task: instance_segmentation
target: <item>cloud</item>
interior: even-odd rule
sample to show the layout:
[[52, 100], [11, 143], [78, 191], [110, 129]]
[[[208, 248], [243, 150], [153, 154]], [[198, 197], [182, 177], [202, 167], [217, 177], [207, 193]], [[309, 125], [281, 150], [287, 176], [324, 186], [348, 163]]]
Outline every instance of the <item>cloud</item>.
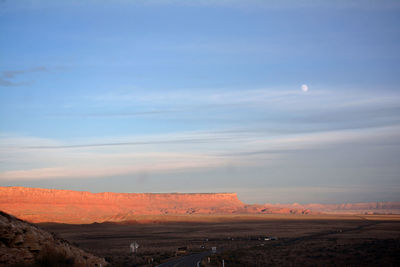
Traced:
[[397, 93], [389, 92], [379, 92], [367, 91], [364, 89], [334, 89], [315, 87], [314, 90], [308, 92], [307, 97], [297, 90], [297, 86], [287, 86], [284, 88], [278, 88], [243, 89], [233, 88], [228, 89], [194, 88], [190, 88], [183, 90], [162, 90], [153, 92], [150, 90], [139, 89], [126, 92], [118, 92], [112, 91], [99, 95], [89, 96], [87, 99], [99, 105], [103, 104], [108, 105], [115, 103], [119, 105], [124, 104], [132, 106], [155, 105], [165, 105], [165, 103], [171, 103], [176, 107], [186, 107], [190, 106], [205, 107], [219, 106], [226, 107], [237, 105], [268, 108], [298, 110], [306, 110], [322, 108], [326, 111], [332, 109], [354, 107], [364, 107], [394, 105], [399, 105], [400, 97]]
[[6, 87], [13, 86], [20, 86], [25, 85], [30, 83], [28, 82], [15, 82], [11, 80], [15, 78], [18, 76], [23, 75], [28, 73], [43, 72], [47, 72], [49, 71], [47, 67], [41, 66], [37, 66], [39, 67], [28, 68], [30, 69], [16, 70], [9, 70], [3, 71], [0, 77], [0, 86]]
[[8, 87], [11, 86], [17, 86], [21, 85], [21, 83], [17, 83], [9, 81], [1, 77], [0, 78], [0, 86]]
[[151, 116], [169, 113], [178, 112], [177, 110], [152, 110], [150, 111], [126, 112], [100, 113], [92, 113], [82, 114], [84, 113], [78, 114], [72, 114], [64, 113], [54, 114], [54, 113], [47, 116], [45, 117], [50, 118], [92, 118], [96, 119], [109, 118], [128, 118], [142, 116]]
[[[100, 153], [95, 154], [77, 153], [73, 154], [78, 158], [72, 159], [65, 155], [59, 158], [64, 161], [63, 166], [59, 166], [40, 168], [33, 168], [21, 170], [12, 170], [0, 172], [0, 179], [11, 180], [49, 179], [70, 178], [91, 178], [110, 177], [124, 175], [142, 174], [147, 172], [154, 173], [174, 171], [180, 171], [189, 169], [204, 168], [212, 168], [223, 164], [220, 159], [215, 157], [186, 153], [155, 153], [133, 154], [116, 154], [108, 155]], [[60, 164], [60, 161], [53, 162]]]
[[286, 158], [295, 153], [299, 155], [305, 151], [324, 149], [334, 149], [339, 146], [358, 145], [364, 146], [389, 145], [398, 144], [400, 130], [400, 126], [346, 130], [272, 136], [264, 132], [255, 133], [235, 131], [205, 132], [191, 132], [162, 135], [128, 137], [120, 138], [111, 142], [105, 138], [101, 138], [98, 143], [89, 143], [69, 144], [60, 141], [37, 138], [12, 137], [0, 136], [0, 179], [25, 179], [64, 178], [109, 177], [142, 173], [156, 173], [168, 171], [179, 172], [190, 169], [213, 169], [231, 165], [240, 167], [265, 166], [278, 162], [285, 162]]
[[[400, 123], [400, 95], [396, 92], [388, 90], [374, 90], [339, 88], [335, 90], [317, 85], [305, 95], [298, 88], [298, 84], [292, 87], [251, 89], [242, 90], [238, 89], [200, 89], [151, 91], [138, 89], [125, 92], [110, 92], [88, 97], [94, 110], [98, 110], [102, 107], [109, 108], [114, 106], [114, 113], [95, 112], [81, 116], [91, 116], [88, 118], [106, 118], [110, 117], [127, 118], [137, 116], [147, 116], [151, 115], [150, 119], [167, 119], [172, 122], [192, 121], [208, 123], [212, 121], [217, 122], [222, 126], [236, 124], [249, 128], [264, 127], [268, 125], [270, 131], [281, 132], [304, 132], [363, 128], [394, 125]], [[146, 113], [149, 107], [154, 109], [157, 113]], [[80, 115], [70, 115], [76, 117]]]
[[[135, 106], [137, 103], [146, 104], [159, 104], [171, 102], [175, 105], [186, 106], [193, 104], [212, 105], [227, 105], [260, 102], [271, 102], [280, 101], [286, 98], [295, 96], [301, 94], [293, 90], [277, 90], [273, 88], [257, 89], [249, 89], [245, 90], [235, 89], [226, 90], [220, 89], [207, 89], [191, 88], [191, 90], [187, 89], [183, 90], [167, 90], [152, 92], [149, 90], [135, 90], [131, 92], [120, 92], [122, 93], [111, 92], [104, 94], [90, 97], [91, 100], [97, 103], [123, 103], [125, 102]], [[315, 91], [313, 95], [322, 94]]]
[[229, 140], [229, 138], [222, 137], [218, 138], [209, 138], [193, 139], [171, 140], [162, 140], [131, 142], [123, 142], [107, 143], [85, 144], [68, 145], [50, 146], [34, 146], [22, 147], [29, 149], [55, 149], [76, 148], [93, 148], [98, 147], [127, 146], [148, 145], [171, 144], [177, 144], [200, 143], [208, 143], [217, 141], [219, 142]]
[[18, 75], [27, 74], [25, 73], [42, 72], [47, 72], [49, 71], [46, 67], [42, 66], [38, 66], [40, 67], [36, 67], [22, 70], [12, 70], [4, 71], [2, 72], [2, 76], [6, 78], [13, 78]]

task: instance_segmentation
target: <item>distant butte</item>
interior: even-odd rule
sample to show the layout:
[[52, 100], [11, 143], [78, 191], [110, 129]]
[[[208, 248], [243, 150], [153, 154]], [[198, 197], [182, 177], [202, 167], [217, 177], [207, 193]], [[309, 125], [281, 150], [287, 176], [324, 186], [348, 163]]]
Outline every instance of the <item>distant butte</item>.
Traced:
[[98, 222], [107, 222], [140, 221], [142, 215], [156, 215], [161, 218], [169, 216], [191, 216], [199, 214], [208, 215], [273, 214], [298, 214], [321, 213], [344, 213], [351, 214], [379, 213], [386, 214], [391, 213], [400, 214], [400, 202], [357, 203], [353, 204], [334, 204], [330, 205], [314, 204], [303, 205], [297, 204], [283, 205], [279, 204], [247, 205], [239, 200], [236, 193], [112, 193], [108, 192], [102, 193], [94, 193], [77, 191], [20, 187], [0, 187], [0, 210], [13, 215], [21, 219], [36, 223], [47, 222], [82, 224]]

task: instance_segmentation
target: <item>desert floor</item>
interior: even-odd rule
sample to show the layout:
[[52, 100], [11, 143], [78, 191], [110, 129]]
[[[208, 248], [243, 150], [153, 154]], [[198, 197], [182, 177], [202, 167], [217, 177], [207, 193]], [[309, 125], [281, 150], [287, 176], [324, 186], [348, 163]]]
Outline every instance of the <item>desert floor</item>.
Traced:
[[[226, 266], [363, 266], [400, 266], [400, 216], [390, 216], [376, 215], [372, 216], [300, 215], [271, 215], [253, 216], [199, 216], [196, 220], [201, 222], [193, 222], [193, 216], [188, 219], [172, 217], [166, 222], [160, 222], [167, 218], [147, 218], [148, 223], [131, 223], [121, 224], [109, 223], [82, 225], [52, 224], [38, 224], [42, 228], [47, 230], [87, 251], [99, 256], [104, 257], [114, 266], [153, 266], [177, 257], [176, 252], [179, 247], [187, 247], [187, 254], [209, 250], [213, 247], [217, 247], [218, 253], [203, 260], [202, 266], [222, 266], [222, 259]], [[138, 252], [134, 256], [130, 251], [129, 245], [134, 241], [139, 244]], [[266, 237], [276, 237], [276, 240], [265, 240]]]

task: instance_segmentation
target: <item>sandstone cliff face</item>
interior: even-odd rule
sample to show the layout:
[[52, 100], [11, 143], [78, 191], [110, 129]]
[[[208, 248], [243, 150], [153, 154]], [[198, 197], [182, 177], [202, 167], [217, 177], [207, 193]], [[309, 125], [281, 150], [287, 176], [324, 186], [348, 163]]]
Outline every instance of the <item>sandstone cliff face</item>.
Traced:
[[200, 193], [186, 194], [173, 193], [169, 194], [115, 193], [96, 193], [61, 190], [29, 188], [19, 187], [0, 187], [0, 209], [17, 217], [32, 222], [88, 223], [110, 221], [119, 221], [123, 217], [138, 215], [189, 214], [225, 214], [234, 213], [245, 206], [237, 197], [236, 193], [198, 194]]
[[298, 214], [321, 213], [362, 214], [369, 213], [391, 213], [400, 214], [400, 202], [339, 204], [326, 205], [318, 204], [279, 204], [247, 205], [241, 202], [235, 193], [199, 193], [187, 194], [175, 193], [161, 194], [139, 193], [96, 193], [62, 190], [15, 187], [0, 187], [0, 209], [17, 217], [32, 222], [54, 222], [80, 224], [110, 221], [110, 222], [135, 221], [140, 215], [184, 215], [207, 214]]
[[42, 230], [35, 226], [20, 220], [0, 211], [0, 266], [11, 266], [15, 265], [20, 266], [47, 266], [50, 264], [53, 266], [106, 266], [107, 264], [104, 259], [96, 257], [77, 248], [70, 245], [67, 241], [56, 238], [51, 234]]

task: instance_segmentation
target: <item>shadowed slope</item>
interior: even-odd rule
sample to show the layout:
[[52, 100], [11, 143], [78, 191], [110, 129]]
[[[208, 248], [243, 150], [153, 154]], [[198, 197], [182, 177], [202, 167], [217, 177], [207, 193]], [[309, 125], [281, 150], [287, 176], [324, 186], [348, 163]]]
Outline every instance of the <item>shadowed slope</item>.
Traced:
[[51, 234], [35, 226], [0, 211], [0, 266], [11, 266], [106, 266], [107, 264], [104, 259], [96, 257], [77, 248], [71, 245], [66, 241], [55, 237]]

